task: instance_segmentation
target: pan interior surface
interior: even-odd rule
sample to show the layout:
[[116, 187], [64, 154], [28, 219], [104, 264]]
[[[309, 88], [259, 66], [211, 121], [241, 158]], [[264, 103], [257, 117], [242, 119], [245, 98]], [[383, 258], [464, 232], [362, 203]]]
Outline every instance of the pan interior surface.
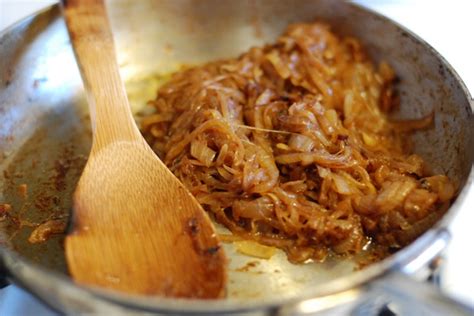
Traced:
[[[435, 128], [418, 132], [413, 137], [415, 151], [424, 157], [434, 172], [446, 173], [462, 187], [468, 176], [474, 155], [472, 112], [462, 86], [446, 64], [432, 51], [409, 34], [383, 19], [351, 5], [332, 1], [187, 1], [123, 1], [109, 3], [109, 11], [116, 39], [118, 59], [134, 113], [140, 111], [155, 94], [158, 87], [170, 73], [185, 65], [195, 65], [216, 59], [236, 56], [253, 46], [271, 42], [289, 23], [321, 19], [330, 23], [337, 33], [356, 36], [362, 41], [375, 61], [388, 60], [400, 78], [399, 90], [401, 106], [396, 118], [418, 118], [435, 111]], [[59, 11], [56, 7], [20, 23], [0, 37], [0, 167], [3, 177], [0, 183], [0, 203], [9, 203], [14, 220], [0, 221], [0, 241], [22, 257], [39, 265], [63, 274], [67, 274], [63, 251], [63, 234], [52, 235], [46, 242], [32, 243], [28, 241], [31, 233], [39, 224], [49, 220], [68, 219], [71, 207], [71, 197], [87, 158], [91, 143], [91, 127], [79, 73]], [[328, 260], [324, 263], [294, 265], [288, 262], [284, 253], [278, 250], [270, 259], [259, 259], [240, 254], [231, 242], [224, 245], [229, 261], [228, 300], [257, 300], [286, 296], [297, 296], [312, 288], [320, 287], [329, 281], [351, 274], [355, 264], [348, 260]]]

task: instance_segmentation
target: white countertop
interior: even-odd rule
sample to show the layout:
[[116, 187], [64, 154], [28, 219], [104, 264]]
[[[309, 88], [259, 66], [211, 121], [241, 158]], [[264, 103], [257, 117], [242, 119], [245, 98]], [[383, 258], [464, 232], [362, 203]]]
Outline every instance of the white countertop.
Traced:
[[[456, 70], [465, 83], [473, 96], [474, 92], [474, 1], [453, 0], [449, 1], [432, 0], [358, 0], [354, 1], [381, 13], [400, 23], [420, 36], [435, 48]], [[453, 237], [446, 254], [447, 260], [443, 268], [442, 281], [442, 288], [449, 294], [474, 306], [474, 255], [469, 245], [474, 237], [472, 233], [474, 220], [474, 187], [471, 187], [467, 202], [455, 218], [450, 227]], [[36, 301], [32, 296], [15, 286], [9, 286], [0, 291], [0, 315], [54, 315], [51, 311]], [[0, 0], [0, 30], [35, 11], [58, 1], [44, 0]]]

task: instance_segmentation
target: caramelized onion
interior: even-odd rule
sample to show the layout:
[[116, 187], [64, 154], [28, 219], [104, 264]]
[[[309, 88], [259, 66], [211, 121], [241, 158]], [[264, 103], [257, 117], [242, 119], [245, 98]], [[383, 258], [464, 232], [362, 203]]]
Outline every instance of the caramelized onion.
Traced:
[[315, 146], [314, 142], [311, 138], [304, 135], [297, 134], [293, 134], [290, 138], [288, 142], [288, 146], [292, 149], [296, 151], [305, 152], [311, 152], [312, 150]]
[[34, 244], [43, 242], [47, 240], [51, 235], [64, 233], [66, 226], [66, 221], [62, 219], [58, 219], [54, 220], [49, 220], [41, 224], [32, 231], [28, 239], [29, 242]]
[[190, 155], [197, 159], [200, 162], [206, 167], [210, 167], [216, 155], [216, 152], [208, 148], [205, 142], [195, 140], [191, 142], [190, 149]]
[[455, 186], [446, 176], [426, 174], [422, 157], [409, 153], [406, 132], [432, 126], [434, 113], [421, 119], [397, 122], [389, 120], [387, 113], [397, 106], [398, 99], [393, 85], [396, 75], [388, 63], [382, 61], [378, 67], [371, 63], [358, 39], [337, 37], [325, 23], [291, 25], [275, 44], [252, 48], [237, 58], [213, 62], [176, 73], [158, 91], [157, 99], [149, 102], [156, 110], [142, 120], [142, 130], [147, 139], [169, 167], [213, 217], [228, 228], [239, 239], [238, 250], [252, 256], [269, 257], [268, 249], [248, 240], [285, 250], [290, 261], [323, 260], [328, 254], [349, 255], [360, 253], [369, 239], [373, 247], [387, 251], [404, 245], [414, 239], [440, 216], [455, 194]]

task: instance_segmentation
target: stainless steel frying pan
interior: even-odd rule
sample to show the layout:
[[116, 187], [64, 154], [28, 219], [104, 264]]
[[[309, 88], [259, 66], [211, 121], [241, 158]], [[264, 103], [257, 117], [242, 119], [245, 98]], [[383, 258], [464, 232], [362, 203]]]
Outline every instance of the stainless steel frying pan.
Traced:
[[[157, 87], [169, 73], [183, 64], [197, 64], [220, 58], [235, 56], [253, 46], [272, 41], [289, 23], [322, 19], [332, 24], [337, 33], [359, 37], [375, 60], [387, 60], [395, 69], [400, 78], [398, 89], [401, 99], [400, 111], [394, 116], [406, 118], [421, 117], [435, 110], [435, 128], [413, 134], [414, 149], [427, 160], [433, 171], [447, 174], [459, 183], [460, 193], [444, 218], [410, 245], [383, 261], [354, 273], [352, 261], [329, 261], [323, 264], [292, 265], [288, 263], [284, 254], [279, 252], [269, 260], [257, 259], [239, 255], [231, 243], [224, 246], [230, 258], [230, 278], [227, 300], [203, 301], [134, 297], [76, 286], [67, 275], [63, 253], [62, 236], [57, 234], [43, 243], [30, 244], [27, 239], [36, 224], [52, 219], [67, 218], [71, 208], [71, 196], [89, 151], [91, 140], [90, 124], [81, 81], [64, 24], [56, 5], [17, 24], [0, 35], [0, 166], [3, 176], [0, 180], [0, 203], [11, 203], [10, 217], [0, 221], [0, 271], [12, 281], [28, 290], [57, 310], [68, 313], [87, 312], [118, 313], [141, 311], [165, 313], [190, 313], [309, 314], [319, 311], [344, 311], [359, 314], [375, 313], [388, 304], [396, 304], [401, 312], [433, 312], [468, 313], [470, 308], [441, 297], [436, 290], [407, 278], [424, 269], [443, 250], [450, 236], [447, 226], [450, 220], [461, 207], [473, 178], [472, 168], [474, 157], [474, 125], [472, 100], [460, 79], [446, 61], [427, 44], [408, 31], [379, 15], [348, 3], [328, 0], [258, 1], [183, 0], [143, 1], [122, 0], [110, 2], [108, 7], [116, 39], [118, 58], [134, 112], [139, 111], [155, 94]], [[17, 187], [26, 184], [26, 193]]]

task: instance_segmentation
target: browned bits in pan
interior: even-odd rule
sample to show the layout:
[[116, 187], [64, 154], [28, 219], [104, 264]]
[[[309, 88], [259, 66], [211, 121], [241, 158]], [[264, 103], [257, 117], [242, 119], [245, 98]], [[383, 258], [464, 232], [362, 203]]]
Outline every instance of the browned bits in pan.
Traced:
[[2, 221], [6, 218], [8, 214], [11, 210], [12, 208], [10, 204], [4, 203], [5, 204], [0, 204], [0, 221]]
[[17, 187], [17, 191], [20, 196], [20, 197], [25, 198], [27, 197], [28, 192], [28, 188], [27, 184], [21, 184]]

